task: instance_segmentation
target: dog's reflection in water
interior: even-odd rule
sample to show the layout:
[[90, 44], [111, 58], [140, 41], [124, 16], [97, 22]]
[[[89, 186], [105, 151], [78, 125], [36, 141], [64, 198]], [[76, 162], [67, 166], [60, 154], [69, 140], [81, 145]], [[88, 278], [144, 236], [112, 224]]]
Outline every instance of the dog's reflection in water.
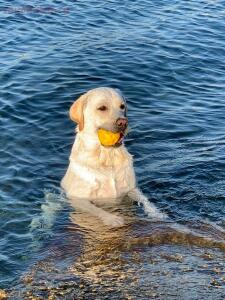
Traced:
[[[111, 291], [116, 295], [120, 295], [122, 286], [122, 290], [129, 286], [129, 281], [135, 282], [134, 268], [132, 268], [130, 259], [126, 255], [132, 255], [132, 251], [128, 249], [128, 241], [132, 234], [131, 231], [132, 225], [138, 220], [135, 216], [135, 207], [128, 198], [123, 200], [123, 203], [116, 203], [110, 206], [104, 206], [105, 210], [116, 215], [123, 215], [125, 222], [124, 226], [120, 227], [112, 227], [104, 225], [99, 219], [91, 214], [76, 209], [70, 215], [71, 221], [64, 230], [59, 232], [49, 244], [42, 251], [48, 254], [38, 262], [27, 272], [21, 278], [20, 285], [13, 290], [11, 294], [14, 299], [19, 299], [18, 294], [26, 299], [27, 295], [34, 298], [38, 295], [43, 295], [43, 299], [47, 299], [51, 296], [56, 298], [59, 292], [66, 295], [85, 293], [92, 293], [93, 289], [98, 289], [100, 293], [107, 293]], [[83, 294], [75, 299], [83, 299]]]
[[124, 280], [129, 274], [129, 270], [125, 266], [126, 262], [123, 258], [124, 251], [127, 247], [127, 239], [129, 236], [129, 228], [135, 219], [135, 215], [132, 211], [132, 202], [127, 198], [123, 204], [119, 203], [115, 203], [115, 205], [108, 207], [105, 204], [104, 208], [117, 215], [122, 214], [125, 220], [125, 225], [117, 228], [104, 225], [97, 217], [87, 213], [77, 211], [70, 215], [71, 221], [75, 224], [83, 234], [84, 239], [80, 257], [75, 261], [73, 266], [70, 268], [77, 276], [90, 280], [95, 283], [100, 283], [107, 278], [107, 281], [113, 280], [119, 284], [121, 280]]

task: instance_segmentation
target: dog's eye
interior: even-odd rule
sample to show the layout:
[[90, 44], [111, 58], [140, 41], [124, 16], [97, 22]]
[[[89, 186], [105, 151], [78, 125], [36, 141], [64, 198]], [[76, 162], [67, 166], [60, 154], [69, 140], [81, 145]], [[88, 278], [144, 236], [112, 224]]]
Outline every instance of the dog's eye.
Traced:
[[101, 106], [97, 109], [101, 111], [106, 111], [107, 109], [108, 108], [104, 105]]
[[120, 109], [125, 109], [125, 105], [123, 104], [121, 104], [120, 107]]

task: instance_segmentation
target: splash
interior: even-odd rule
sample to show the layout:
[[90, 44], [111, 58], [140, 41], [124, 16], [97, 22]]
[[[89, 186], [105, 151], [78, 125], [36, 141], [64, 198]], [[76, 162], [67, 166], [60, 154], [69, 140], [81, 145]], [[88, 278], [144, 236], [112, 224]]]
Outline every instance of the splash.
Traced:
[[65, 204], [65, 197], [63, 193], [62, 192], [58, 193], [47, 190], [44, 190], [44, 202], [41, 206], [41, 210], [40, 214], [34, 217], [31, 222], [29, 228], [30, 226], [30, 233], [35, 246], [41, 245], [41, 241], [45, 240], [47, 238], [51, 237], [53, 233], [52, 229], [55, 223], [57, 212], [63, 208]]

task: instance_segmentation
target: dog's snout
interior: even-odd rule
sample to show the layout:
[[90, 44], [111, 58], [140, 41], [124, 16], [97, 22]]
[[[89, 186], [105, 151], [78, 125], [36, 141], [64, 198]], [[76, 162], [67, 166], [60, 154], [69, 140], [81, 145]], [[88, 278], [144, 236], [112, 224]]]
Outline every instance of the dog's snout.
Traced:
[[127, 118], [118, 118], [116, 121], [116, 125], [119, 129], [123, 130], [126, 129], [127, 125], [128, 125], [128, 121]]

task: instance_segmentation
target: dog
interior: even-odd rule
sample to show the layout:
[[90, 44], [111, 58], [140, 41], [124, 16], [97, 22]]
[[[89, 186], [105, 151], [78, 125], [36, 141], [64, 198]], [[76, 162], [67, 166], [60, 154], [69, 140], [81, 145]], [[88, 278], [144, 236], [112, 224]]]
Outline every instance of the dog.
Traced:
[[[146, 212], [155, 217], [160, 219], [165, 217], [142, 193], [137, 187], [132, 157], [129, 153], [124, 145], [124, 138], [128, 131], [127, 106], [125, 99], [120, 90], [106, 87], [99, 87], [91, 90], [80, 96], [72, 105], [69, 112], [71, 120], [77, 123], [76, 136], [69, 159], [69, 165], [65, 175], [61, 181], [61, 185], [74, 208], [93, 215], [102, 220], [105, 225], [112, 226], [120, 226], [124, 225], [124, 221], [123, 217], [110, 213], [102, 208], [101, 204], [106, 202], [121, 201], [126, 195], [132, 200], [143, 204]], [[103, 129], [120, 134], [120, 138], [115, 145], [107, 147], [103, 146], [100, 142], [97, 133], [99, 129]]]

